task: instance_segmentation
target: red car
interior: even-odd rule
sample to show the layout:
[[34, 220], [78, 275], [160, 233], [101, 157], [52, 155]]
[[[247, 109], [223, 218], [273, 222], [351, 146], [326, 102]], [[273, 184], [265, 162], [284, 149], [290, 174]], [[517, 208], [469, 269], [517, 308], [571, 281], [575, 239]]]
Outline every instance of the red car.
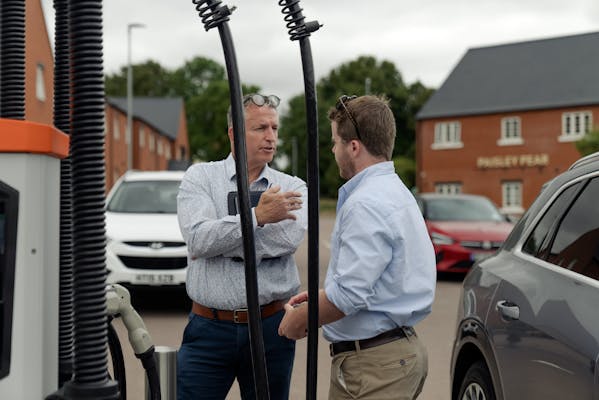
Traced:
[[468, 271], [474, 262], [494, 253], [501, 246], [513, 227], [513, 223], [500, 213], [494, 204], [485, 196], [461, 194], [455, 195], [445, 195], [434, 193], [422, 193], [415, 196], [421, 209], [435, 250], [437, 266], [437, 271], [442, 272], [464, 273]]

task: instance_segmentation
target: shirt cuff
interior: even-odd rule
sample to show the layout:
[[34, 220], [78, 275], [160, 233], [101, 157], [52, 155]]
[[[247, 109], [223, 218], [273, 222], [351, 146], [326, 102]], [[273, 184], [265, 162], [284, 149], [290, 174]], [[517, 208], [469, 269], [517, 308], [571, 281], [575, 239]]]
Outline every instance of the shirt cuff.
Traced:
[[255, 208], [254, 206], [251, 210], [252, 216], [253, 227], [254, 231], [255, 231], [258, 226], [257, 219], [255, 212]]

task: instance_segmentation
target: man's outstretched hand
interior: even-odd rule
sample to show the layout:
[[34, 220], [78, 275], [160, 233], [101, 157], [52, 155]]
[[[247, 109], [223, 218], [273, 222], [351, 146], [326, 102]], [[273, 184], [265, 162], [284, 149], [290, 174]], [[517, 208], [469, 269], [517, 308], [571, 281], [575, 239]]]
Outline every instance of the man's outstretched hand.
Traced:
[[262, 193], [258, 204], [255, 209], [255, 212], [258, 225], [262, 226], [269, 223], [276, 223], [286, 219], [296, 220], [297, 216], [291, 212], [301, 209], [303, 201], [299, 192], [280, 192], [280, 185], [275, 185]]

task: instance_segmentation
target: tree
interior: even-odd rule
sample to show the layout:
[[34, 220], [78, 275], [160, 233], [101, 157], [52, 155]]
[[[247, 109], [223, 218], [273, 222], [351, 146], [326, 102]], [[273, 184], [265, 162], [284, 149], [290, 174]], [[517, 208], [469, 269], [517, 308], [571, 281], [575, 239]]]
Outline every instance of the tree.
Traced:
[[[335, 105], [339, 96], [343, 94], [363, 95], [369, 86], [371, 94], [383, 95], [390, 100], [390, 106], [395, 116], [397, 132], [393, 157], [404, 182], [409, 186], [414, 184], [414, 170], [415, 114], [433, 92], [418, 82], [409, 86], [405, 85], [400, 73], [390, 61], [378, 61], [373, 57], [361, 56], [332, 70], [329, 75], [321, 79], [317, 85], [319, 137], [319, 161], [321, 188], [321, 195], [335, 197], [338, 189], [342, 183], [331, 149], [331, 129], [327, 116], [329, 108]], [[306, 133], [304, 96], [300, 95], [291, 99], [288, 112], [281, 120], [281, 130], [280, 135], [282, 142], [280, 151], [290, 155], [293, 137], [297, 138], [297, 143], [307, 143]], [[298, 148], [298, 175], [304, 179], [306, 175], [306, 151], [305, 146]]]
[[576, 147], [582, 157], [599, 151], [599, 127], [596, 127], [595, 129], [589, 132], [580, 140], [576, 142]]
[[[133, 92], [134, 96], [148, 96], [163, 97], [171, 95], [171, 73], [155, 61], [149, 60], [142, 64], [132, 65], [133, 87]], [[124, 97], [127, 95], [127, 67], [123, 66], [118, 74], [109, 75], [105, 77], [105, 91], [108, 96]]]

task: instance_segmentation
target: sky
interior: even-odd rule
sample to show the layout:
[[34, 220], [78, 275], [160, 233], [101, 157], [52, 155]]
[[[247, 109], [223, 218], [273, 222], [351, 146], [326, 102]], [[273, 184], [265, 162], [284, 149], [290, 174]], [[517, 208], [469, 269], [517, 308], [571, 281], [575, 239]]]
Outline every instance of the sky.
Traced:
[[[439, 87], [468, 49], [493, 45], [599, 31], [599, 0], [440, 0], [299, 0], [306, 21], [316, 20], [323, 26], [309, 37], [316, 81], [343, 64], [364, 55], [393, 62], [407, 85], [418, 81], [431, 88]], [[140, 23], [146, 27], [133, 29], [131, 37], [131, 58], [134, 65], [153, 59], [167, 69], [175, 69], [198, 55], [212, 59], [224, 66], [223, 51], [217, 27], [206, 32], [192, 1], [158, 0], [103, 0], [104, 68], [106, 74], [116, 73], [127, 64], [127, 24]], [[232, 35], [240, 76], [243, 83], [261, 86], [263, 93], [279, 95], [285, 103], [291, 97], [303, 93], [303, 77], [299, 41], [290, 41], [278, 0], [229, 0], [222, 3], [235, 8], [228, 24]], [[54, 18], [52, 0], [42, 0], [49, 31], [53, 35]]]

